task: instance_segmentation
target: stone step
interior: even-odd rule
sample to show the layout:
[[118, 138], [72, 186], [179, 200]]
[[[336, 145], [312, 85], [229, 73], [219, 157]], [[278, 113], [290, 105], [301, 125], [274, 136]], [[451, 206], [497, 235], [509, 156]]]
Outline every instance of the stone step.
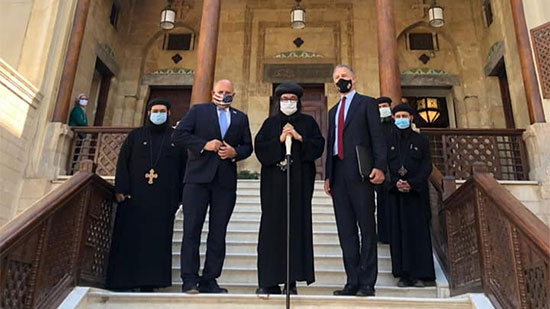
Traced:
[[[228, 225], [228, 230], [242, 230], [259, 231], [260, 225], [260, 221], [257, 219], [235, 218], [231, 218]], [[330, 231], [337, 232], [337, 227], [335, 221], [328, 219], [326, 220], [314, 218], [312, 221], [314, 231]], [[175, 223], [174, 228], [175, 231], [183, 228], [183, 221], [178, 218]], [[208, 217], [204, 223], [203, 228], [208, 227], [209, 223]]]
[[[245, 254], [253, 254], [257, 253], [257, 239], [253, 241], [237, 241], [229, 238], [226, 242], [226, 253]], [[332, 243], [328, 243], [314, 242], [314, 254], [325, 255], [340, 255], [342, 254], [340, 246], [338, 242]], [[389, 247], [380, 245], [378, 247], [378, 256], [390, 256]], [[174, 252], [179, 252], [181, 247], [181, 238], [174, 238], [172, 250]], [[203, 237], [201, 241], [200, 251], [201, 253], [205, 252], [206, 248], [206, 237]]]
[[[235, 209], [232, 214], [230, 220], [243, 220], [241, 219], [250, 220], [255, 220], [259, 222], [261, 218], [261, 214], [262, 214], [260, 209], [254, 210], [240, 210]], [[312, 210], [312, 216], [313, 220], [326, 221], [330, 221], [335, 222], [335, 218], [333, 210], [328, 210], [316, 208]], [[179, 216], [175, 218], [177, 224], [181, 224], [183, 220], [183, 216]], [[206, 220], [209, 216], [207, 213]]]
[[[259, 203], [236, 203], [233, 213], [243, 211], [256, 211], [261, 212], [261, 207]], [[332, 203], [327, 203], [325, 204], [312, 204], [312, 213], [315, 213], [319, 211], [322, 212], [334, 212], [333, 208]]]
[[[80, 292], [81, 296], [75, 296], [83, 298], [77, 307], [81, 309], [124, 309], [128, 308], [141, 309], [157, 308], [161, 309], [212, 308], [237, 309], [279, 309], [285, 307], [285, 295], [260, 296], [253, 294], [246, 295], [242, 294], [208, 294], [188, 295], [181, 293], [117, 293], [91, 288], [87, 294]], [[468, 309], [475, 308], [470, 297], [465, 297], [449, 299], [438, 299], [433, 296], [415, 296], [419, 293], [427, 295], [429, 290], [425, 288], [421, 291], [417, 289], [377, 288], [377, 297], [338, 297], [326, 295], [300, 295], [292, 296], [291, 301], [292, 308], [301, 309], [323, 308], [340, 309], [371, 308], [402, 308], [413, 309], [417, 308], [436, 309]], [[299, 288], [299, 292], [308, 288]], [[407, 297], [401, 295], [412, 295]], [[230, 291], [235, 290], [230, 287]]]
[[[259, 206], [260, 202], [260, 193], [254, 194], [242, 194], [238, 191], [237, 194], [236, 203], [248, 203], [253, 202], [258, 204]], [[328, 204], [332, 205], [332, 200], [330, 197], [326, 196], [314, 195], [312, 198], [312, 203], [313, 205], [320, 204], [324, 205]]]
[[[260, 207], [260, 202], [259, 198], [251, 198], [247, 199], [240, 199], [236, 201], [236, 206], [234, 207], [237, 207], [241, 205], [256, 205], [259, 209]], [[328, 206], [332, 207], [332, 201], [328, 199], [318, 199], [320, 200], [316, 200], [316, 202], [312, 202], [312, 207], [321, 206]]]
[[[222, 273], [218, 281], [220, 282], [246, 284], [250, 284], [257, 285], [257, 271], [256, 267], [224, 267]], [[315, 269], [315, 282], [322, 285], [339, 285], [343, 286], [346, 282], [346, 275], [344, 271], [340, 270], [319, 269]], [[384, 286], [388, 286], [395, 287], [399, 278], [394, 278], [390, 270], [379, 270], [378, 272], [377, 285]], [[180, 274], [181, 274], [179, 266], [172, 266], [172, 282], [177, 283], [181, 282]]]
[[[252, 265], [257, 265], [257, 254], [247, 253], [249, 254], [239, 253], [227, 253], [224, 263], [224, 267], [235, 267], [237, 268], [248, 267]], [[314, 258], [315, 268], [320, 269], [335, 270], [344, 271], [342, 256], [341, 255], [319, 254], [315, 254]], [[378, 268], [382, 270], [391, 271], [391, 260], [390, 256], [378, 255]], [[172, 253], [172, 265], [180, 265], [180, 252], [178, 251]], [[200, 254], [202, 264], [205, 260], [205, 254], [204, 252]]]
[[[228, 230], [226, 236], [227, 240], [251, 241], [258, 242], [258, 230], [254, 231], [246, 230]], [[313, 239], [314, 245], [319, 242], [324, 243], [332, 243], [339, 244], [337, 232], [333, 231], [313, 231]], [[182, 225], [175, 227], [173, 239], [176, 240], [181, 240], [183, 232], [182, 229]], [[202, 239], [206, 239], [208, 231], [208, 227], [206, 225], [202, 233]]]
[[[415, 288], [401, 288], [394, 286], [387, 286], [375, 285], [376, 297], [422, 298], [433, 298], [437, 297], [437, 291], [436, 287]], [[308, 295], [331, 296], [334, 290], [342, 289], [343, 285], [335, 284], [326, 284], [314, 283], [307, 287], [305, 283], [299, 282], [298, 285], [298, 293], [301, 295]], [[241, 294], [254, 295], [258, 285], [252, 284], [226, 283], [219, 281], [220, 286], [228, 289], [230, 294]], [[181, 282], [173, 282], [171, 287], [159, 290], [159, 292], [181, 292]], [[271, 298], [276, 295], [270, 295]]]
[[[259, 189], [260, 187], [260, 180], [241, 180], [241, 179], [237, 181], [237, 189]], [[314, 189], [320, 191], [322, 190], [324, 193], [324, 182], [319, 180], [317, 180], [314, 185]]]

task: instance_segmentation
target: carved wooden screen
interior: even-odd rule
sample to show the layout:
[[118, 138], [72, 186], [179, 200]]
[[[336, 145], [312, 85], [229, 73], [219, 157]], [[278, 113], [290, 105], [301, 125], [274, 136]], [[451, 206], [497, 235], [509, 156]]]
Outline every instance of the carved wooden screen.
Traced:
[[27, 211], [0, 229], [0, 308], [10, 309], [29, 308], [55, 308], [69, 293], [76, 284], [98, 287], [104, 287], [115, 213], [113, 187], [96, 175], [88, 173], [79, 173], [46, 196]]
[[539, 73], [542, 92], [544, 98], [549, 99], [550, 97], [550, 22], [549, 22], [531, 30], [532, 41]]
[[90, 160], [94, 163], [95, 169], [95, 173], [101, 176], [114, 176], [115, 174], [117, 161], [121, 147], [129, 132], [135, 128], [132, 127], [74, 127], [75, 136], [72, 147], [68, 170], [71, 175], [77, 172], [79, 163], [84, 160]]
[[[524, 309], [535, 308], [546, 309], [550, 308], [550, 235], [549, 228], [488, 173], [484, 171], [475, 173], [471, 178], [444, 201], [447, 232], [447, 270], [452, 295], [478, 291], [482, 288], [497, 308], [520, 308]], [[431, 232], [438, 233], [437, 229]]]
[[468, 179], [471, 175], [471, 170], [475, 162], [481, 162], [485, 164], [494, 177], [500, 180], [528, 180], [527, 158], [525, 147], [522, 137], [523, 130], [511, 129], [422, 129], [422, 133], [426, 134], [429, 139], [433, 163], [444, 175], [454, 177], [458, 179]]

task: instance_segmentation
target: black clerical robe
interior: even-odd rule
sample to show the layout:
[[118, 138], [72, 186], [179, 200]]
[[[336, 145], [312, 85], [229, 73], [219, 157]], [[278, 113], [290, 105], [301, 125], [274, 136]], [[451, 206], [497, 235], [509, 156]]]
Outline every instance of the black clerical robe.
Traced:
[[[430, 212], [428, 186], [428, 179], [432, 169], [432, 163], [428, 141], [426, 137], [409, 129], [402, 130], [394, 128], [390, 136], [387, 140], [389, 170], [390, 174], [389, 207], [391, 220], [390, 227], [390, 245], [392, 264], [392, 271], [394, 276], [409, 279], [434, 280], [435, 278], [430, 230]], [[407, 180], [411, 187], [410, 193], [403, 193], [398, 191], [396, 184], [399, 179]], [[399, 172], [402, 166], [407, 171], [403, 177]]]
[[[388, 201], [388, 193], [390, 181], [389, 173], [386, 173], [386, 178], [383, 183], [375, 186], [375, 188], [377, 195], [377, 231], [378, 241], [384, 243], [389, 243], [390, 227], [390, 221]], [[386, 139], [390, 137], [392, 129], [394, 126], [392, 117], [391, 116], [381, 120], [381, 124], [380, 124], [384, 138]]]
[[[126, 200], [118, 205], [115, 222], [114, 234], [108, 272], [108, 285], [109, 289], [156, 288], [171, 286], [172, 239], [174, 215], [181, 200], [184, 171], [187, 158], [186, 152], [183, 148], [177, 147], [171, 142], [171, 135], [174, 130], [169, 126], [160, 126], [148, 125], [131, 131], [121, 147], [116, 169], [115, 192], [130, 195]], [[152, 168], [158, 177], [150, 184], [145, 176]]]
[[261, 164], [261, 205], [262, 211], [258, 247], [258, 279], [260, 287], [269, 287], [286, 282], [286, 172], [281, 169], [280, 164], [285, 158], [285, 146], [279, 139], [283, 127], [290, 122], [303, 139], [302, 143], [293, 139], [292, 148], [292, 158], [290, 186], [291, 208], [290, 228], [291, 232], [290, 248], [291, 264], [291, 281], [305, 281], [309, 284], [314, 282], [313, 245], [312, 232], [312, 208], [311, 204], [316, 172], [314, 161], [322, 155], [324, 148], [324, 141], [317, 123], [311, 116], [297, 112], [289, 117], [281, 113], [266, 120], [263, 124], [255, 139], [255, 149], [256, 155]]

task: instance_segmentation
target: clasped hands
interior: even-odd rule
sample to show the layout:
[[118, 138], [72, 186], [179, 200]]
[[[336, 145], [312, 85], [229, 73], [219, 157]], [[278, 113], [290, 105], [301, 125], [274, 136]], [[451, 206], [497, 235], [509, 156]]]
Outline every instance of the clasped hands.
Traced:
[[230, 145], [224, 141], [222, 142], [216, 139], [215, 139], [208, 141], [203, 148], [204, 150], [209, 151], [216, 152], [218, 155], [222, 160], [229, 159], [233, 159], [237, 154], [236, 150]]
[[399, 192], [406, 193], [410, 192], [411, 188], [410, 184], [407, 181], [399, 179], [396, 185], [397, 188]]
[[280, 136], [280, 142], [283, 143], [285, 142], [287, 135], [289, 135], [294, 139], [299, 141], [302, 142], [303, 140], [302, 136], [298, 133], [290, 123], [287, 123], [283, 128], [283, 130]]

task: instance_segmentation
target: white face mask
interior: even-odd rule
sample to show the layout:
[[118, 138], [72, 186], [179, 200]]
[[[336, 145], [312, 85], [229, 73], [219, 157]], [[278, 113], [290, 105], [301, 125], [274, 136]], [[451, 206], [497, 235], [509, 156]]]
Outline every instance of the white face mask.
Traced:
[[81, 99], [80, 101], [79, 99], [79, 104], [82, 106], [87, 106], [88, 102], [89, 101], [85, 99]]
[[292, 115], [293, 114], [297, 111], [297, 103], [299, 102], [292, 100], [283, 100], [285, 101], [280, 101], [280, 111], [284, 114], [288, 116]]
[[391, 117], [392, 115], [391, 109], [388, 107], [383, 107], [379, 109], [380, 114], [380, 118], [384, 118]]

